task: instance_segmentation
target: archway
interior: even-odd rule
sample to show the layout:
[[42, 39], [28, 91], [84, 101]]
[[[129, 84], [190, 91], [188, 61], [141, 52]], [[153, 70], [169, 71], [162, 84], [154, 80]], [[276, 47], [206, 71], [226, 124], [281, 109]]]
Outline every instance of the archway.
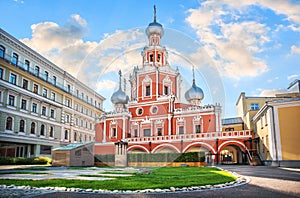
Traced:
[[245, 164], [246, 158], [246, 156], [242, 149], [238, 146], [233, 144], [231, 144], [222, 148], [219, 153], [220, 155], [220, 163], [223, 164]]
[[136, 145], [128, 147], [128, 150], [127, 148], [128, 153], [150, 153], [148, 149], [146, 147], [139, 145]]

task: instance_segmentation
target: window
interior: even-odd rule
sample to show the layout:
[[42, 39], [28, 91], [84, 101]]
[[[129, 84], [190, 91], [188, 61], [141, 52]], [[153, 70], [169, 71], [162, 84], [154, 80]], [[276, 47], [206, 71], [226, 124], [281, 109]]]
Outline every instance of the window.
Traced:
[[257, 103], [251, 103], [251, 110], [259, 110], [259, 104]]
[[42, 115], [45, 116], [46, 116], [46, 107], [44, 106], [42, 106]]
[[78, 118], [75, 118], [75, 125], [78, 126]]
[[70, 93], [71, 89], [71, 87], [68, 83], [67, 88], [67, 92]]
[[37, 113], [37, 104], [36, 103], [32, 103], [32, 111], [33, 113]]
[[230, 131], [234, 131], [234, 128], [226, 128], [225, 130], [226, 132]]
[[83, 120], [80, 121], [80, 126], [83, 127]]
[[3, 70], [4, 69], [0, 68], [0, 79], [3, 79]]
[[27, 60], [25, 60], [24, 67], [25, 70], [28, 71], [30, 66], [30, 62]]
[[70, 115], [67, 114], [66, 117], [66, 123], [69, 123], [70, 121]]
[[78, 133], [74, 132], [74, 141], [77, 141], [77, 134]]
[[19, 132], [24, 132], [25, 125], [25, 121], [24, 120], [20, 120]]
[[35, 134], [35, 123], [33, 121], [31, 124], [31, 128], [30, 132], [31, 134]]
[[13, 65], [17, 65], [18, 63], [18, 55], [15, 53], [13, 53], [12, 60], [13, 61], [11, 61]]
[[180, 136], [182, 134], [184, 134], [184, 126], [179, 126], [179, 132]]
[[7, 117], [6, 122], [6, 130], [12, 130], [12, 120], [13, 122], [12, 117]]
[[79, 94], [79, 90], [76, 90], [76, 95], [78, 98]]
[[37, 66], [35, 66], [35, 75], [38, 76], [39, 76], [40, 68]]
[[53, 76], [52, 83], [54, 85], [56, 85], [56, 76]]
[[33, 92], [37, 94], [38, 94], [38, 85], [36, 84], [34, 84]]
[[42, 95], [44, 96], [42, 97], [47, 97], [47, 89], [44, 88], [43, 91]]
[[24, 89], [28, 89], [28, 80], [24, 79], [23, 78], [22, 87]]
[[44, 124], [41, 125], [40, 134], [41, 136], [45, 136], [45, 128]]
[[84, 99], [84, 93], [82, 93], [81, 96], [82, 99]]
[[5, 49], [1, 44], [0, 46], [0, 58], [4, 58], [5, 53]]
[[53, 92], [51, 92], [51, 100], [55, 101], [55, 93]]
[[150, 85], [147, 85], [146, 88], [146, 96], [150, 96]]
[[201, 126], [199, 125], [195, 125], [195, 132], [197, 133], [201, 133]]
[[151, 129], [146, 129], [142, 130], [144, 131], [144, 137], [150, 137], [151, 135]]
[[15, 106], [15, 96], [11, 95], [9, 95], [9, 98], [8, 105], [13, 106]]
[[54, 129], [51, 125], [49, 133], [49, 137], [53, 138], [54, 136]]
[[26, 110], [27, 108], [27, 100], [23, 99], [21, 101], [21, 109]]
[[169, 87], [168, 86], [164, 86], [164, 95], [168, 95], [169, 93]]
[[48, 81], [49, 74], [46, 70], [44, 73], [44, 81]]
[[67, 107], [70, 107], [70, 100], [68, 99], [66, 99], [65, 103]]
[[153, 62], [153, 54], [151, 54], [150, 57], [150, 62]]
[[17, 78], [15, 74], [11, 73], [10, 76], [10, 80], [8, 81], [12, 84], [16, 85], [16, 78]]
[[86, 100], [88, 103], [88, 96], [86, 96]]
[[112, 128], [112, 135], [110, 136], [115, 137], [116, 137], [116, 128], [114, 128], [116, 127]]
[[157, 136], [162, 136], [162, 128], [157, 128]]
[[134, 137], [138, 137], [138, 130], [136, 129], [134, 129]]
[[68, 138], [69, 134], [68, 136], [68, 130], [65, 130], [65, 140], [66, 140], [70, 139]]
[[55, 114], [54, 109], [51, 109], [50, 112], [50, 116], [51, 118], [55, 118]]

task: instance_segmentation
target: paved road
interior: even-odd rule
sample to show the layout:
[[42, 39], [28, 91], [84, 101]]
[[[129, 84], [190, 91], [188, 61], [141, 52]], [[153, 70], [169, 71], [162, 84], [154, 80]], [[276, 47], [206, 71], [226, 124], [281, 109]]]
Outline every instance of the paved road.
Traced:
[[58, 192], [36, 196], [38, 198], [55, 198], [59, 197], [66, 198], [76, 198], [87, 197], [94, 198], [98, 197], [117, 198], [127, 197], [140, 198], [169, 198], [186, 197], [190, 198], [203, 197], [228, 197], [232, 198], [239, 197], [266, 197], [270, 198], [285, 197], [300, 197], [300, 169], [286, 169], [274, 167], [256, 166], [222, 166], [222, 168], [232, 171], [236, 172], [242, 175], [248, 176], [251, 180], [248, 184], [241, 186], [236, 187], [217, 190], [212, 190], [199, 192], [177, 193], [153, 194], [132, 194], [128, 195], [122, 194], [94, 194], [72, 193], [68, 193]]

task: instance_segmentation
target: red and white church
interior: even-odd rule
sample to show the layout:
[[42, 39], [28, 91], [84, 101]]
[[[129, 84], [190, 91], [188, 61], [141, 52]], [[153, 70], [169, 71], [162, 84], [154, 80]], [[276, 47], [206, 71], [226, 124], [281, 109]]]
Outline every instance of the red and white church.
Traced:
[[181, 75], [178, 69], [174, 69], [168, 62], [168, 53], [165, 47], [161, 45], [161, 40], [164, 34], [163, 26], [156, 19], [156, 14], [154, 11], [154, 21], [150, 23], [146, 29], [146, 34], [149, 41], [148, 45], [143, 48], [141, 55], [142, 64], [138, 67], [134, 67], [132, 72], [129, 77], [130, 87], [130, 97], [127, 96], [121, 85], [122, 79], [121, 70], [119, 73], [119, 88], [111, 97], [111, 101], [115, 107], [114, 111], [103, 114], [96, 125], [95, 154], [115, 154], [115, 142], [128, 142], [128, 152], [143, 152], [147, 153], [170, 152], [182, 153], [189, 152], [203, 152], [207, 156], [207, 161], [214, 161], [220, 164], [223, 160], [222, 151], [230, 148], [235, 150], [232, 156], [237, 163], [242, 163], [245, 159], [245, 154], [249, 146], [247, 142], [252, 136], [250, 131], [226, 132], [222, 132], [221, 119], [221, 105], [202, 105], [201, 102], [204, 97], [203, 90], [197, 86], [194, 75], [191, 84], [191, 88], [186, 91], [184, 96], [187, 103], [181, 102]]

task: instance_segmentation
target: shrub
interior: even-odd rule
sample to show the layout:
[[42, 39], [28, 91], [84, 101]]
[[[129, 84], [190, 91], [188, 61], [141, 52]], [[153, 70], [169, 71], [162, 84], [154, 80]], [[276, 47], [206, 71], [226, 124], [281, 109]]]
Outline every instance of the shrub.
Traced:
[[38, 157], [32, 158], [14, 157], [0, 157], [0, 164], [3, 165], [24, 165], [41, 164], [49, 164], [51, 163], [51, 159], [47, 157]]

